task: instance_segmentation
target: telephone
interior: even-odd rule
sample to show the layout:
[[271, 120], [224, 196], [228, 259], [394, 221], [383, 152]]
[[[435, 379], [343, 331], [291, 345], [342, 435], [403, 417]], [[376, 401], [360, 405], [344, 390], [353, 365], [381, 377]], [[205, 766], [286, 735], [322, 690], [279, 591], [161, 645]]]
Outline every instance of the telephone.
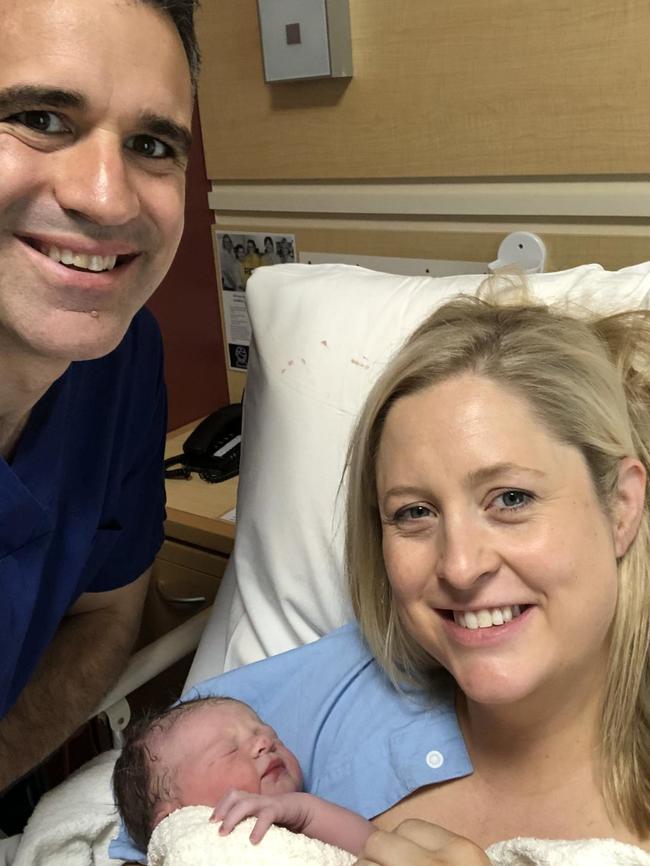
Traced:
[[[189, 478], [192, 472], [198, 472], [201, 478], [209, 482], [219, 482], [238, 475], [241, 444], [242, 416], [242, 403], [237, 403], [219, 409], [200, 422], [183, 444], [183, 454], [172, 457], [165, 460], [165, 478]], [[179, 468], [171, 468], [179, 464]]]

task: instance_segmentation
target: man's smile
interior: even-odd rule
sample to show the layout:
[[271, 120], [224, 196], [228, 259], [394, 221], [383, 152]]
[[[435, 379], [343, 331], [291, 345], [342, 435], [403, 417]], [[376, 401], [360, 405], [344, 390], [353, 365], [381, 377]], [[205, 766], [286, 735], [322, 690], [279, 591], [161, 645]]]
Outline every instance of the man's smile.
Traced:
[[111, 271], [132, 261], [140, 253], [127, 244], [111, 242], [95, 242], [84, 239], [48, 238], [31, 235], [15, 235], [18, 239], [30, 247], [53, 261], [75, 270], [81, 270], [96, 273]]

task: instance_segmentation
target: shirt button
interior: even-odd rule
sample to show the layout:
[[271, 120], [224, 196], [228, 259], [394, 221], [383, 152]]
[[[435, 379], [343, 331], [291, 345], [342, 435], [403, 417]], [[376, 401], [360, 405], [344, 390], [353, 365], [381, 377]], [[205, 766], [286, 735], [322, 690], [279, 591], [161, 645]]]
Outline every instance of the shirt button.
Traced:
[[432, 750], [427, 754], [425, 759], [428, 766], [432, 769], [438, 769], [443, 765], [444, 761], [444, 757], [441, 752], [436, 750]]

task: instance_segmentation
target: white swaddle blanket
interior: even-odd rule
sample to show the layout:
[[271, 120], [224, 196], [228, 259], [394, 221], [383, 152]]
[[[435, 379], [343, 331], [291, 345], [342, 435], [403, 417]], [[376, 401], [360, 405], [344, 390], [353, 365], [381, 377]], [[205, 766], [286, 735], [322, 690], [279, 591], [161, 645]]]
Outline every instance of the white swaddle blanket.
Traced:
[[527, 838], [517, 838], [495, 844], [486, 849], [493, 866], [650, 866], [650, 855], [641, 849], [612, 839], [554, 840]]
[[[255, 819], [246, 819], [227, 836], [219, 836], [219, 823], [208, 821], [213, 809], [199, 806], [180, 808], [159, 824], [152, 836], [148, 851], [148, 866], [295, 866], [351, 866], [358, 858], [338, 848], [273, 825], [260, 843], [252, 845], [249, 838]], [[569, 841], [520, 838], [494, 844], [486, 851], [493, 866], [650, 866], [650, 855], [638, 848], [609, 839], [596, 839]]]
[[253, 846], [249, 838], [256, 819], [250, 818], [243, 821], [227, 836], [221, 836], [219, 832], [220, 822], [209, 822], [213, 810], [209, 807], [194, 806], [182, 808], [172, 813], [157, 826], [152, 835], [148, 849], [148, 866], [307, 866], [351, 866], [358, 858], [338, 848], [273, 825], [261, 841]]

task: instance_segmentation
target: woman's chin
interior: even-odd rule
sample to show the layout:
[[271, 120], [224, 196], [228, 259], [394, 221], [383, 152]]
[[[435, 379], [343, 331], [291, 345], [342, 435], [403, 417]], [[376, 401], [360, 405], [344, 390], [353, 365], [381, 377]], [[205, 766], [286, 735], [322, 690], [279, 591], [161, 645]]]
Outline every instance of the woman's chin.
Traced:
[[532, 677], [528, 676], [517, 676], [513, 671], [507, 672], [497, 672], [484, 669], [480, 671], [459, 671], [453, 673], [456, 683], [468, 701], [476, 704], [488, 706], [515, 704], [533, 695], [536, 689]]

